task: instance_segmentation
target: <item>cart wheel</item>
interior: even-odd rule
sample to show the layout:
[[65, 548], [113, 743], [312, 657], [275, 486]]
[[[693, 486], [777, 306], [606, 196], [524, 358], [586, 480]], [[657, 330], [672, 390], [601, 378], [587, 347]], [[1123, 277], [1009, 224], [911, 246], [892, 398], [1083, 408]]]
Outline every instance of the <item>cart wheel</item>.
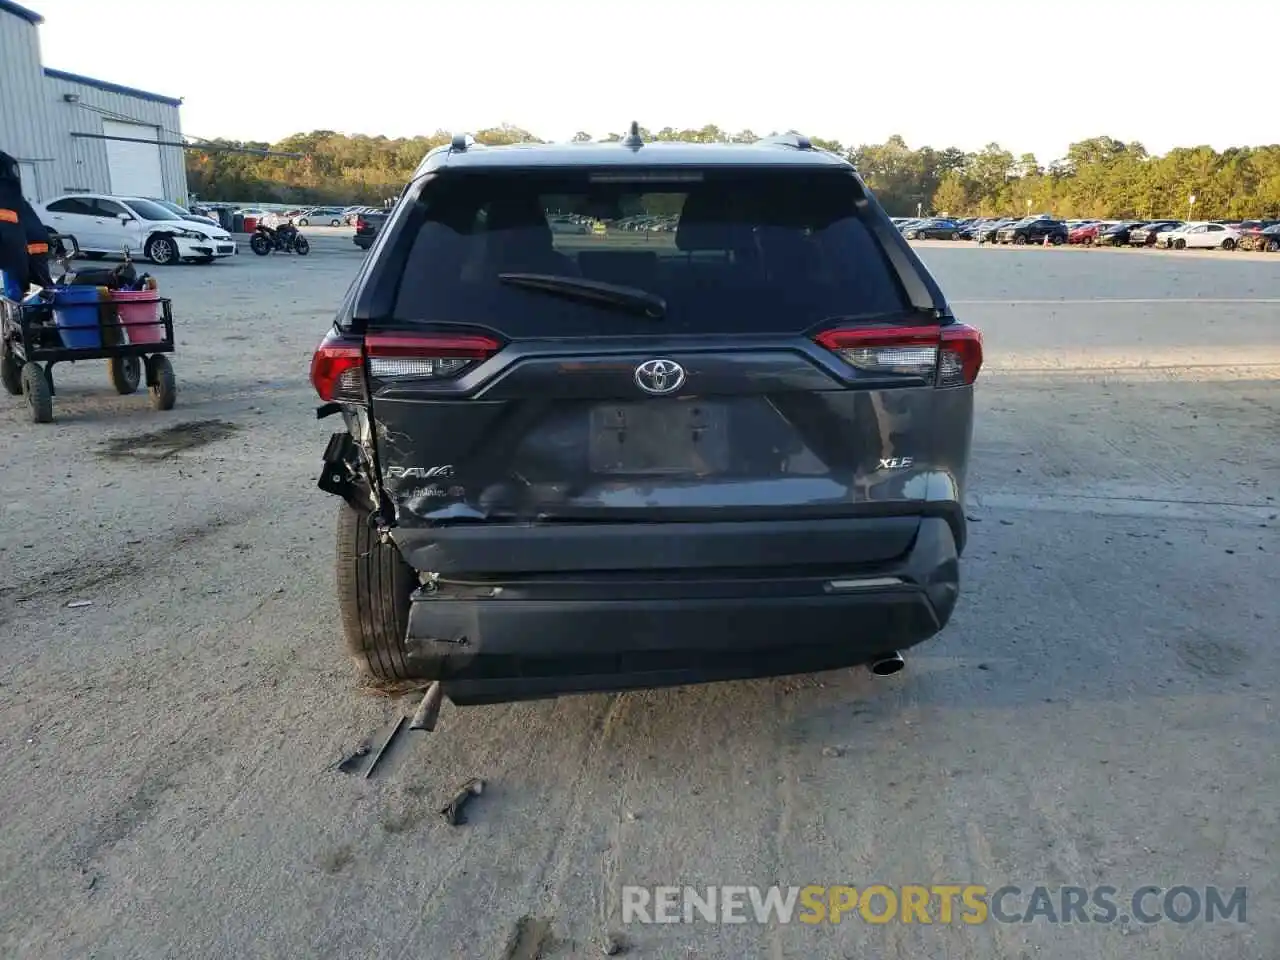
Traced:
[[0, 383], [10, 395], [18, 396], [23, 393], [21, 374], [22, 365], [17, 360], [13, 353], [9, 343], [5, 342], [0, 348]]
[[25, 363], [21, 371], [21, 385], [31, 411], [32, 420], [36, 423], [47, 423], [53, 420], [52, 403], [52, 395], [46, 373], [38, 363]]
[[173, 409], [176, 402], [176, 382], [173, 368], [167, 357], [160, 355], [153, 355], [150, 360], [150, 376], [148, 382], [148, 388], [153, 408], [157, 410], [165, 411]]
[[142, 366], [139, 357], [118, 357], [108, 359], [109, 379], [115, 390], [122, 395], [128, 395], [136, 392], [142, 378]]

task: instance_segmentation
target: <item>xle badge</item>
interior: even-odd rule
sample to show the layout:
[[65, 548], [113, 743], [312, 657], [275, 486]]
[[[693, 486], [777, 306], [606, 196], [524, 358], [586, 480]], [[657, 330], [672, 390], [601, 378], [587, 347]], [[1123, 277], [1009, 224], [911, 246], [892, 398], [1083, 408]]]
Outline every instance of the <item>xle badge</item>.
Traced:
[[913, 457], [880, 458], [878, 469], [901, 469], [911, 467], [913, 463]]

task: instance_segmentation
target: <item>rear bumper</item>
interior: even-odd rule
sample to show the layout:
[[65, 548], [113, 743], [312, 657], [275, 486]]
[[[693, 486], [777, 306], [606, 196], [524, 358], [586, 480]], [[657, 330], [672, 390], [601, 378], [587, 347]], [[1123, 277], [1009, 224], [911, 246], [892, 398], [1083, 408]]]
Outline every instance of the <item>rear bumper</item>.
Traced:
[[627, 570], [502, 577], [481, 585], [445, 584], [435, 592], [414, 594], [406, 640], [406, 661], [416, 677], [443, 680], [446, 694], [457, 703], [501, 702], [593, 691], [611, 691], [810, 672], [863, 664], [889, 651], [905, 649], [932, 637], [947, 624], [958, 598], [958, 553], [951, 526], [942, 518], [911, 519], [915, 532], [898, 558], [883, 563], [828, 566], [781, 569], [737, 564], [727, 571], [720, 563], [661, 571]]
[[353, 239], [354, 244], [361, 249], [368, 250], [372, 245], [374, 240], [374, 236], [356, 235]]

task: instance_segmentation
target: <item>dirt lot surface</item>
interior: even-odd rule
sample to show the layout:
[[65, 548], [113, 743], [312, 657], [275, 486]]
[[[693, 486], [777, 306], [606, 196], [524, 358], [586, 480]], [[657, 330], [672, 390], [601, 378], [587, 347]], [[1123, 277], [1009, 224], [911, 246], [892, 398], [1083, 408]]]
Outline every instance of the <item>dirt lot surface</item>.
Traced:
[[[1258, 958], [1277, 956], [1280, 621], [1280, 257], [997, 249], [934, 242], [920, 249], [963, 315], [987, 334], [971, 482], [971, 528], [961, 605], [945, 634], [911, 652], [905, 672], [881, 681], [863, 671], [463, 710], [446, 705], [438, 733], [412, 740], [371, 779], [342, 774], [336, 765], [414, 704], [362, 691], [340, 650], [332, 571], [334, 500], [314, 488], [329, 422], [317, 422], [306, 370], [312, 349], [363, 257], [345, 234], [317, 232], [311, 257], [270, 256], [159, 271], [177, 313], [179, 407], [167, 414], [111, 392], [103, 363], [59, 370], [55, 425], [33, 426], [18, 399], [0, 403], [0, 956], [8, 958], [593, 957], [611, 932], [627, 956], [651, 958]], [[1120, 904], [1141, 885], [1248, 886], [1247, 922], [1123, 924], [870, 924], [853, 915], [838, 925], [622, 925], [621, 888], [628, 884], [932, 884], [1116, 886]], [[463, 827], [449, 827], [435, 812], [462, 781], [486, 779]]]

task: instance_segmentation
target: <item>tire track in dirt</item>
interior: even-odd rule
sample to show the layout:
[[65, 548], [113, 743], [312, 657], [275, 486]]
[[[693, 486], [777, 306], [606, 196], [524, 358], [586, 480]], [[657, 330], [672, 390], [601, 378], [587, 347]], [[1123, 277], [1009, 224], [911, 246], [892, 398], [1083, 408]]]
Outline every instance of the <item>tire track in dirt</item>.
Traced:
[[163, 565], [172, 563], [177, 549], [195, 546], [229, 528], [246, 524], [261, 508], [244, 510], [235, 514], [214, 515], [202, 522], [177, 528], [151, 540], [130, 541], [111, 555], [103, 556], [109, 548], [105, 547], [78, 556], [60, 567], [30, 574], [0, 589], [0, 623], [9, 604], [41, 602], [72, 591], [84, 591], [138, 578]]

